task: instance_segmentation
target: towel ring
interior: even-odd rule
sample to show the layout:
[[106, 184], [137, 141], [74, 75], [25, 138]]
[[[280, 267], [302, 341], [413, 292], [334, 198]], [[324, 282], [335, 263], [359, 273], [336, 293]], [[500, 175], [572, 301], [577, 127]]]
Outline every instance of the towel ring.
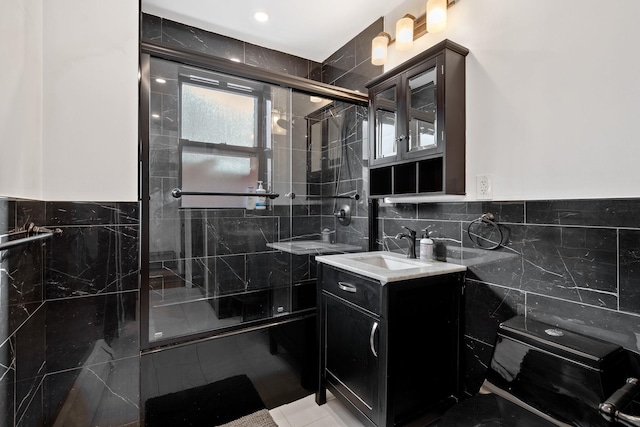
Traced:
[[[495, 221], [495, 216], [490, 213], [484, 213], [481, 217], [471, 221], [467, 229], [467, 234], [474, 245], [480, 248], [488, 250], [495, 250], [501, 246], [503, 239], [503, 233], [499, 225]], [[482, 227], [483, 225], [491, 227], [487, 232], [481, 232]], [[499, 236], [497, 243], [491, 238], [495, 235]]]

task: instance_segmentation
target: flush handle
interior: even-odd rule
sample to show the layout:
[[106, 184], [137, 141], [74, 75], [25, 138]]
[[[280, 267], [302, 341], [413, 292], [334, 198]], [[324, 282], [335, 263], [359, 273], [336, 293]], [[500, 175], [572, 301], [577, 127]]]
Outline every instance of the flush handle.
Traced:
[[626, 414], [621, 412], [620, 410], [630, 403], [640, 391], [640, 385], [637, 378], [628, 378], [625, 385], [616, 391], [603, 403], [599, 404], [599, 409], [600, 413], [604, 419], [610, 422], [614, 422], [616, 421], [626, 426], [635, 427], [640, 426], [640, 417]]
[[355, 293], [357, 292], [357, 290], [356, 286], [353, 285], [348, 283], [339, 281], [338, 283], [338, 287], [342, 290], [346, 292]]
[[374, 322], [371, 330], [369, 342], [370, 344], [370, 349], [375, 358], [379, 357], [375, 348], [375, 341], [374, 343], [375, 334], [377, 330], [379, 325], [378, 322]]

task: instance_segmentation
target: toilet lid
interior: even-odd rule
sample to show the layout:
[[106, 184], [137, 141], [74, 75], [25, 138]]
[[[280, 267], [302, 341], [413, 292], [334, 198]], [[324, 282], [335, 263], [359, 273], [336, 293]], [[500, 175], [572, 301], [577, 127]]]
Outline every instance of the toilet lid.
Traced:
[[494, 394], [488, 394], [484, 395], [477, 395], [461, 402], [452, 407], [437, 423], [437, 427], [540, 427], [555, 426], [554, 424], [532, 413], [509, 401]]

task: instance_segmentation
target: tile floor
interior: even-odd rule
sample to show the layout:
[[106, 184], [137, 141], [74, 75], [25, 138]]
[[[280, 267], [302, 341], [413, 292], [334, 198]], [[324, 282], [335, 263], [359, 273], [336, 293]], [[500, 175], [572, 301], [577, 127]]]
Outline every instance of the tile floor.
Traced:
[[327, 403], [323, 405], [319, 406], [315, 403], [315, 395], [307, 396], [291, 403], [280, 406], [269, 411], [272, 417], [279, 427], [333, 427], [337, 426], [344, 427], [363, 427], [363, 424], [340, 402], [327, 390]]

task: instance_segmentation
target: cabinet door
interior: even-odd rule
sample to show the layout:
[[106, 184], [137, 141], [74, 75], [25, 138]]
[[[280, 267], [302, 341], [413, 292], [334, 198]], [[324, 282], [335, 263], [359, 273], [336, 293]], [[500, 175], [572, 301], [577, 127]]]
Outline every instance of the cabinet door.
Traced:
[[379, 87], [374, 95], [371, 103], [372, 113], [372, 120], [371, 131], [372, 139], [371, 152], [372, 154], [371, 159], [374, 164], [385, 163], [396, 160], [398, 153], [398, 144], [399, 138], [397, 134], [399, 132], [398, 125], [398, 86], [394, 80]]
[[444, 142], [443, 126], [441, 126], [444, 117], [442, 104], [439, 100], [440, 94], [444, 91], [440, 90], [442, 72], [440, 56], [411, 70], [406, 77], [405, 85], [406, 97], [407, 140], [406, 140], [404, 156], [409, 158], [426, 156], [443, 152]]
[[325, 338], [326, 363], [327, 379], [363, 413], [373, 421], [377, 423], [378, 407], [377, 401], [378, 391], [378, 361], [377, 350], [378, 346], [379, 326], [378, 320], [352, 307], [333, 298], [325, 296], [326, 333]]

